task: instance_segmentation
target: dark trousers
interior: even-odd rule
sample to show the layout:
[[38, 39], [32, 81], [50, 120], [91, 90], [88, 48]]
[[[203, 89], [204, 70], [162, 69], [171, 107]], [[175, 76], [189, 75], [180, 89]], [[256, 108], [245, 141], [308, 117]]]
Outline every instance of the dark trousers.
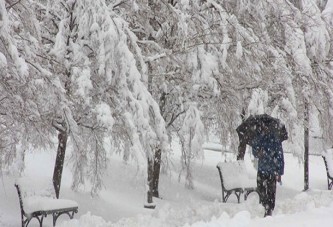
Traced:
[[264, 206], [265, 210], [270, 212], [274, 210], [275, 205], [276, 191], [276, 178], [274, 174], [268, 174], [262, 173], [258, 171], [257, 176], [257, 189], [260, 199], [260, 203]]

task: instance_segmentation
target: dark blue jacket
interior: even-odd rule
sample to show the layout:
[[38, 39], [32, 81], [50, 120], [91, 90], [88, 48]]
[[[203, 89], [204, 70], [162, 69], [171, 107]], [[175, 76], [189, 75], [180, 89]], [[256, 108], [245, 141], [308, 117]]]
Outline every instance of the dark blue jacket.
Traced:
[[264, 174], [284, 175], [284, 157], [283, 152], [282, 143], [276, 134], [272, 133], [268, 134], [258, 134], [256, 138], [252, 144], [252, 152], [255, 157], [259, 159], [258, 162], [258, 171]]

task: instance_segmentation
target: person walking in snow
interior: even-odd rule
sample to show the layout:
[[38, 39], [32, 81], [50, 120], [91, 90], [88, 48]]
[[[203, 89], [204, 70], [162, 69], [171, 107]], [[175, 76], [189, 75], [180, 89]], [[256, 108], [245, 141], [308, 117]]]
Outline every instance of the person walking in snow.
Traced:
[[255, 157], [258, 158], [257, 186], [257, 190], [260, 198], [260, 203], [264, 206], [265, 210], [265, 216], [271, 216], [275, 206], [276, 192], [276, 183], [281, 181], [281, 177], [284, 173], [284, 158], [282, 145], [282, 141], [276, 133], [271, 132], [267, 126], [263, 122], [263, 127], [259, 130], [258, 134], [253, 142], [252, 147], [252, 152]]

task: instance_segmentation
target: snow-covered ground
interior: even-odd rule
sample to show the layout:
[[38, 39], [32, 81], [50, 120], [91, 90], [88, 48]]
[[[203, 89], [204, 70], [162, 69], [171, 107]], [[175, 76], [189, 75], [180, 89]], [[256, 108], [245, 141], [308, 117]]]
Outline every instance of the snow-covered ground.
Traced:
[[[73, 220], [69, 220], [67, 216], [61, 216], [57, 222], [57, 227], [98, 227], [121, 226], [191, 226], [195, 227], [210, 226], [228, 226], [232, 227], [247, 226], [290, 226], [294, 227], [303, 226], [332, 226], [333, 220], [333, 191], [328, 191], [324, 164], [321, 156], [310, 156], [310, 190], [303, 193], [303, 165], [299, 163], [297, 159], [290, 154], [285, 154], [286, 169], [283, 178], [283, 185], [278, 185], [276, 207], [272, 217], [263, 218], [263, 208], [258, 203], [258, 196], [254, 193], [250, 194], [249, 199], [238, 204], [235, 195], [231, 196], [227, 203], [221, 203], [221, 187], [216, 164], [226, 159], [233, 158], [228, 155], [223, 155], [219, 152], [206, 150], [204, 161], [197, 161], [194, 167], [195, 190], [185, 190], [183, 178], [179, 181], [177, 171], [169, 171], [161, 176], [160, 191], [161, 199], [153, 200], [158, 206], [153, 210], [143, 208], [145, 200], [145, 183], [142, 172], [133, 165], [123, 163], [118, 156], [112, 156], [108, 172], [105, 176], [104, 188], [98, 197], [90, 197], [89, 186], [82, 188], [77, 192], [70, 191], [71, 177], [70, 169], [67, 165], [65, 169], [61, 192], [61, 197], [77, 201], [79, 205], [79, 211]], [[18, 198], [14, 186], [15, 176], [3, 174], [0, 185], [0, 227], [7, 227], [20, 226], [20, 215]], [[26, 167], [24, 175], [37, 179], [50, 178], [52, 174], [55, 155], [51, 153], [28, 153], [25, 160]], [[173, 168], [177, 168], [180, 164], [176, 154], [173, 159]], [[44, 220], [45, 226], [52, 226], [52, 218], [48, 217]], [[245, 160], [247, 165], [252, 165], [248, 153]], [[33, 220], [29, 226], [38, 226], [37, 221]]]

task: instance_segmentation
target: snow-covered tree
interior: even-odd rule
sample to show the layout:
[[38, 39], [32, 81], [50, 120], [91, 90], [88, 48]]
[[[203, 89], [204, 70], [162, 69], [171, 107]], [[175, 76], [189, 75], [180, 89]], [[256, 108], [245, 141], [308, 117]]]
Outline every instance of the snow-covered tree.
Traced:
[[[164, 149], [166, 139], [164, 121], [160, 115], [158, 106], [148, 91], [146, 85], [147, 78], [146, 71], [146, 66], [143, 61], [136, 61], [135, 56], [131, 51], [131, 47], [135, 46], [136, 37], [129, 29], [127, 23], [108, 8], [104, 1], [41, 1], [41, 20], [43, 24], [45, 37], [45, 48], [48, 48], [49, 54], [59, 65], [53, 69], [62, 89], [65, 93], [67, 102], [60, 107], [62, 113], [54, 120], [54, 125], [59, 132], [59, 137], [62, 133], [74, 143], [73, 157], [74, 165], [74, 176], [73, 188], [84, 182], [85, 175], [93, 184], [92, 193], [96, 193], [101, 187], [101, 177], [107, 164], [104, 140], [108, 138], [115, 139], [123, 139], [123, 143], [113, 141], [114, 145], [128, 144], [128, 147], [119, 147], [119, 149], [129, 149], [131, 155], [137, 159], [140, 165], [146, 166], [147, 160], [151, 155], [151, 150], [157, 147]], [[60, 163], [64, 163], [62, 155]]]
[[185, 171], [186, 179], [186, 184], [187, 188], [192, 189], [194, 188], [192, 173], [192, 167], [191, 163], [193, 159], [203, 154], [202, 151], [202, 146], [204, 138], [204, 126], [201, 120], [201, 116], [195, 104], [191, 104], [189, 108], [186, 112], [186, 116], [185, 116], [183, 124], [179, 132], [179, 135], [182, 147], [182, 155], [181, 157], [183, 166], [182, 167], [182, 171]]
[[[288, 128], [290, 141], [286, 144], [293, 147], [292, 152], [301, 157], [304, 149], [303, 136], [298, 133], [302, 124], [307, 129], [307, 119], [304, 115], [308, 109], [317, 111], [325, 148], [332, 145], [333, 135], [331, 131], [333, 108], [332, 66], [333, 0], [295, 0], [291, 1], [219, 0], [133, 0], [129, 1], [115, 0], [53, 0], [0, 0], [0, 63], [1, 67], [0, 106], [1, 163], [9, 163], [15, 157], [18, 140], [23, 151], [28, 145], [45, 146], [57, 134], [59, 139], [54, 176], [55, 186], [59, 194], [62, 170], [67, 145], [73, 146], [72, 158], [74, 166], [74, 180], [72, 187], [76, 188], [87, 179], [92, 182], [92, 193], [96, 194], [102, 187], [101, 179], [107, 165], [108, 149], [104, 142], [110, 139], [113, 149], [120, 150], [126, 159], [132, 156], [139, 165], [148, 170], [149, 195], [158, 196], [158, 184], [161, 165], [167, 163], [168, 137], [178, 135], [183, 145], [182, 165], [187, 167], [186, 175], [191, 176], [191, 164], [194, 157], [201, 157], [202, 131], [213, 131], [219, 135], [223, 144], [231, 150], [237, 151], [238, 137], [235, 130], [242, 120], [251, 114], [267, 113], [282, 119]], [[187, 185], [191, 186], [192, 178], [188, 177]]]
[[[215, 80], [208, 76], [216, 65], [210, 62], [214, 58], [201, 47], [201, 43], [192, 42], [199, 31], [205, 29], [200, 22], [200, 17], [196, 18], [191, 9], [190, 3], [186, 1], [136, 1], [132, 4], [116, 4], [110, 1], [110, 6], [116, 7], [120, 14], [124, 16], [129, 22], [131, 30], [135, 33], [138, 38], [137, 44], [143, 59], [148, 65], [148, 89], [159, 104], [160, 111], [165, 121], [168, 132], [170, 138], [177, 135], [183, 138], [188, 135], [180, 135], [188, 131], [184, 130], [180, 131], [181, 125], [186, 115], [186, 112], [190, 110], [191, 103], [198, 101], [204, 90], [212, 90], [217, 87]], [[151, 169], [154, 174], [151, 185], [154, 196], [158, 197], [158, 183], [160, 170], [162, 162], [167, 166], [166, 154], [162, 154], [159, 148], [157, 148], [153, 160]], [[196, 118], [198, 124], [202, 122], [201, 118]], [[201, 103], [197, 107], [201, 109]], [[200, 142], [196, 145], [201, 147]], [[185, 165], [183, 158], [182, 165]]]
[[[43, 66], [44, 58], [40, 44], [41, 38], [38, 25], [33, 8], [27, 6], [33, 3], [27, 0], [18, 2], [12, 1], [0, 1], [0, 10], [1, 20], [0, 24], [1, 34], [0, 50], [1, 62], [1, 109], [1, 130], [2, 136], [1, 153], [9, 156], [4, 160], [7, 165], [11, 164], [11, 159], [18, 154], [22, 154], [27, 149], [32, 146], [34, 148], [51, 144], [52, 127], [50, 127], [51, 106], [54, 104], [51, 100], [57, 98], [53, 95], [52, 88], [54, 85], [50, 79], [50, 73]], [[16, 150], [19, 146], [20, 150]]]
[[[304, 113], [311, 106], [316, 106], [320, 113], [321, 125], [324, 131], [324, 137], [329, 142], [332, 134], [328, 129], [331, 119], [329, 112], [331, 108], [331, 65], [332, 48], [330, 44], [332, 39], [330, 35], [332, 28], [323, 18], [321, 12], [323, 1], [284, 1], [266, 1], [262, 2], [252, 1], [226, 1], [222, 3], [218, 1], [207, 1], [209, 7], [213, 7], [219, 11], [221, 15], [226, 15], [227, 25], [223, 24], [225, 33], [231, 42], [237, 41], [236, 53], [237, 60], [233, 58], [232, 49], [229, 45], [226, 49], [228, 53], [227, 66], [231, 68], [233, 74], [230, 79], [238, 85], [235, 74], [239, 68], [243, 70], [239, 74], [241, 79], [246, 81], [247, 88], [243, 87], [235, 97], [241, 97], [241, 102], [248, 111], [246, 115], [264, 112], [281, 118], [286, 124], [289, 131], [290, 141], [293, 145], [292, 152], [300, 157], [303, 153], [303, 148], [309, 146], [302, 144], [304, 135], [298, 134], [300, 127], [303, 123], [307, 129]], [[234, 67], [234, 62], [244, 64], [244, 60], [257, 70], [253, 71], [242, 69], [242, 66]], [[253, 98], [264, 103], [262, 108], [258, 108], [257, 102]], [[234, 94], [237, 94], [237, 89], [230, 83]], [[253, 44], [249, 46], [244, 44], [244, 42]], [[244, 71], [251, 74], [247, 76]], [[229, 62], [231, 58], [235, 61]]]

